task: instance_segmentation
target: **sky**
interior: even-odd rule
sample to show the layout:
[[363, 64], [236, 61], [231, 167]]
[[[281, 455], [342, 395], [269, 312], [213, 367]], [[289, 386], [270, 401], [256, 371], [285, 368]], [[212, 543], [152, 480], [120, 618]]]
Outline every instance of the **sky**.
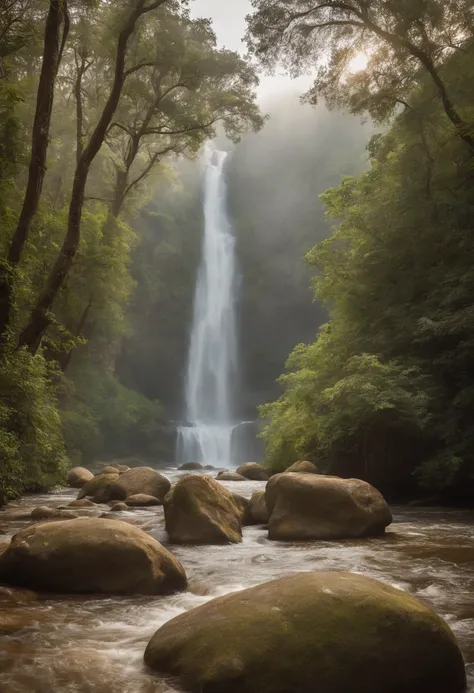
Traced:
[[[212, 19], [214, 29], [216, 33], [219, 45], [242, 53], [246, 53], [246, 47], [242, 41], [246, 28], [245, 15], [251, 11], [250, 0], [194, 0], [191, 4], [191, 14], [196, 17], [208, 17]], [[264, 103], [276, 95], [288, 91], [302, 93], [308, 89], [312, 80], [306, 76], [293, 80], [281, 74], [270, 76], [262, 74], [260, 78], [260, 85], [258, 89], [258, 100]]]

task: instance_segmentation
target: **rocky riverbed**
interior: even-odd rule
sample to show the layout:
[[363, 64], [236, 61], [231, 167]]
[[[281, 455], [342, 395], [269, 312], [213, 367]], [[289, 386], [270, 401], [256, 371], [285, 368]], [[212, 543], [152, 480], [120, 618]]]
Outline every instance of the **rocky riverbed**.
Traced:
[[[177, 546], [169, 547], [185, 568], [189, 579], [189, 592], [161, 597], [83, 597], [35, 599], [33, 595], [24, 594], [20, 603], [12, 603], [7, 595], [0, 592], [0, 690], [6, 693], [166, 693], [180, 690], [176, 682], [152, 673], [143, 665], [143, 651], [157, 628], [175, 616], [217, 597], [299, 571], [350, 571], [378, 579], [407, 591], [429, 604], [446, 619], [456, 635], [466, 661], [470, 692], [474, 691], [474, 512], [395, 507], [393, 523], [381, 538], [339, 541], [278, 542], [269, 540], [267, 530], [260, 526], [243, 528], [243, 543], [215, 546]], [[27, 515], [38, 505], [65, 505], [77, 496], [77, 491], [67, 489], [49, 496], [29, 496], [16, 506], [0, 512], [0, 542], [32, 522]], [[166, 545], [162, 507], [133, 508], [118, 514], [120, 518], [141, 528]], [[259, 481], [224, 481], [226, 488], [247, 497], [266, 484]], [[162, 470], [173, 481], [180, 475], [175, 469]], [[108, 506], [100, 506], [98, 512], [109, 512]]]

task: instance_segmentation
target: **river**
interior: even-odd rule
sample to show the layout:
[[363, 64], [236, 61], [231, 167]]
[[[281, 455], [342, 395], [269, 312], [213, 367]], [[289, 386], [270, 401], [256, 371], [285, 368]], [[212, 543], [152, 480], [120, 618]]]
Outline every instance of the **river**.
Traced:
[[[410, 592], [429, 604], [447, 620], [457, 637], [466, 661], [470, 692], [474, 693], [474, 512], [430, 508], [426, 509], [394, 507], [394, 523], [383, 538], [332, 542], [282, 543], [267, 540], [265, 528], [257, 527], [244, 528], [244, 541], [240, 545], [188, 547], [170, 547], [186, 568], [190, 584], [188, 593], [168, 597], [102, 598], [51, 598], [22, 605], [0, 605], [12, 618], [17, 617], [22, 627], [0, 638], [0, 692], [5, 693], [170, 693], [181, 690], [175, 683], [150, 673], [142, 663], [144, 649], [155, 630], [167, 620], [212, 598], [298, 571], [321, 570], [351, 571], [374, 577]], [[30, 496], [17, 508], [0, 513], [0, 541], [29, 522], [18, 517], [24, 510], [45, 503], [58, 505], [68, 502], [78, 495], [76, 491], [65, 490], [50, 496]], [[120, 517], [142, 527], [158, 540], [166, 541], [162, 507], [123, 512]], [[228, 488], [247, 497], [264, 482], [225, 482]], [[166, 470], [166, 474], [172, 479], [177, 477], [176, 471]]]

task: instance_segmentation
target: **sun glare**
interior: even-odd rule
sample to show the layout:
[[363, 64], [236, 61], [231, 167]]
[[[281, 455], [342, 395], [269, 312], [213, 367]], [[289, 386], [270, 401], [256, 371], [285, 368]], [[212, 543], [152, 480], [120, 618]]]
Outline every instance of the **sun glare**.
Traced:
[[366, 53], [362, 52], [356, 54], [353, 59], [349, 62], [348, 66], [348, 70], [352, 73], [356, 73], [362, 71], [367, 67], [368, 61], [368, 57]]

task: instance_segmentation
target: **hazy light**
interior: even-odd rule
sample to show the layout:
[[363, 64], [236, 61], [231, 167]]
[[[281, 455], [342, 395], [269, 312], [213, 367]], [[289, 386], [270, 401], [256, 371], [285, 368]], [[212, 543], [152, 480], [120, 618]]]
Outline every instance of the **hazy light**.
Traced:
[[356, 73], [365, 70], [368, 64], [368, 55], [364, 52], [360, 52], [354, 56], [348, 65], [348, 70], [352, 73]]

